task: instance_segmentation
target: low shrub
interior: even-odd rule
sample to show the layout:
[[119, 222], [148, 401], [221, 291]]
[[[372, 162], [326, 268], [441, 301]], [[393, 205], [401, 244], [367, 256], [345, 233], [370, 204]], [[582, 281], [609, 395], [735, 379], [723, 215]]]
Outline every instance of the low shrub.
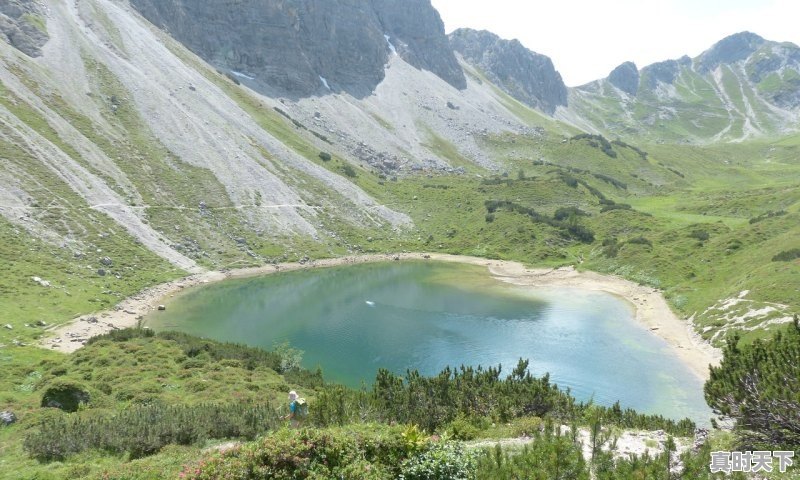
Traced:
[[471, 480], [475, 479], [477, 463], [475, 454], [464, 449], [461, 444], [453, 442], [435, 443], [426, 451], [406, 461], [401, 468], [400, 480]]
[[457, 440], [472, 440], [478, 437], [480, 430], [464, 416], [459, 416], [448, 425], [447, 432], [451, 437]]
[[114, 454], [128, 453], [134, 459], [155, 453], [169, 444], [186, 445], [198, 444], [210, 439], [244, 438], [250, 439], [275, 427], [278, 423], [277, 412], [268, 404], [251, 405], [241, 404], [224, 405], [168, 406], [156, 404], [128, 409], [111, 414], [88, 412], [70, 415], [50, 416], [41, 421], [38, 429], [31, 432], [24, 441], [24, 447], [31, 456], [45, 461], [62, 460], [72, 455], [88, 450], [99, 450]]
[[357, 177], [357, 173], [355, 169], [350, 165], [345, 165], [343, 166], [342, 167], [342, 172], [348, 177], [353, 178]]
[[701, 230], [696, 230], [692, 231], [689, 235], [690, 238], [693, 238], [699, 240], [700, 242], [704, 242], [710, 239], [710, 234], [705, 230], [699, 229]]
[[796, 248], [791, 250], [780, 252], [772, 258], [772, 262], [785, 261], [783, 262], [790, 261], [800, 258], [800, 248]]
[[642, 236], [637, 236], [639, 237], [634, 237], [627, 240], [626, 243], [630, 244], [634, 244], [645, 245], [652, 247], [652, 241]]
[[398, 478], [400, 467], [409, 458], [401, 435], [402, 427], [389, 427], [373, 424], [321, 430], [314, 429], [294, 430], [283, 429], [250, 444], [246, 444], [210, 458], [197, 465], [187, 466], [181, 477], [192, 480], [200, 480], [226, 478], [245, 480], [267, 478], [278, 480], [304, 478], [334, 478], [389, 479]]

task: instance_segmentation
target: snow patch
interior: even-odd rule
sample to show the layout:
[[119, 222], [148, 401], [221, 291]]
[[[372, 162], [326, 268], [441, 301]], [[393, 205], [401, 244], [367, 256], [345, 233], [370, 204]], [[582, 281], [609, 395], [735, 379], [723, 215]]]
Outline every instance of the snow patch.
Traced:
[[234, 76], [247, 79], [250, 80], [255, 80], [255, 77], [251, 76], [241, 72], [231, 70], [231, 72]]
[[331, 89], [325, 77], [319, 76], [319, 78], [323, 85], [327, 90], [331, 90]]
[[396, 49], [394, 45], [391, 43], [390, 38], [392, 37], [388, 36], [390, 35], [384, 34], [384, 38], [385, 38], [388, 45], [391, 51], [394, 55], [397, 55], [398, 54]]

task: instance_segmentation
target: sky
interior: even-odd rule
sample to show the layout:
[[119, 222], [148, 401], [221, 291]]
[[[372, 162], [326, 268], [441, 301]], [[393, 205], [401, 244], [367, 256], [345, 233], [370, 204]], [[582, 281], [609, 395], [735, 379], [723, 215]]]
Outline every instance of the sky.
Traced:
[[516, 38], [531, 50], [549, 56], [568, 86], [578, 86], [606, 76], [618, 65], [626, 61], [633, 61], [640, 68], [652, 63], [688, 55], [695, 57], [726, 36], [746, 30], [756, 33], [769, 40], [788, 41], [800, 45], [800, 0], [492, 0], [432, 0], [432, 4], [441, 14], [447, 33], [461, 27], [489, 30], [506, 39]]

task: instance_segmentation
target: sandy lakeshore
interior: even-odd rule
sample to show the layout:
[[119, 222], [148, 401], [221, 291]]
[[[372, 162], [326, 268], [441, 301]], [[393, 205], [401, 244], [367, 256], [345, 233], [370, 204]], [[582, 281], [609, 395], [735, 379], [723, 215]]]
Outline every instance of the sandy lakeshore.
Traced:
[[515, 285], [537, 287], [571, 287], [606, 292], [623, 298], [635, 306], [635, 319], [667, 342], [677, 356], [701, 379], [708, 378], [708, 364], [717, 364], [721, 357], [720, 351], [701, 339], [687, 322], [680, 319], [672, 311], [658, 290], [637, 284], [621, 278], [589, 272], [580, 272], [570, 267], [555, 269], [533, 269], [516, 262], [441, 254], [405, 253], [401, 254], [364, 255], [312, 261], [304, 263], [290, 263], [227, 271], [208, 271], [152, 287], [124, 300], [111, 310], [83, 316], [53, 329], [41, 345], [46, 348], [68, 353], [76, 351], [91, 337], [117, 329], [135, 326], [140, 319], [183, 289], [233, 278], [243, 278], [296, 270], [385, 261], [398, 261], [427, 259], [485, 266], [495, 278]]

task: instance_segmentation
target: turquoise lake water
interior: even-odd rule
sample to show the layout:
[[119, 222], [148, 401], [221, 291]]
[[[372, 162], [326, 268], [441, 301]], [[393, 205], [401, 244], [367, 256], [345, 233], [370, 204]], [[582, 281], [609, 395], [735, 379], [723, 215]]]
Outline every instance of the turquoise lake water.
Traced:
[[510, 285], [492, 278], [484, 267], [433, 262], [371, 264], [302, 271], [245, 279], [232, 280], [185, 291], [168, 304], [168, 311], [148, 315], [146, 324], [157, 330], [178, 330], [212, 339], [242, 343], [267, 348], [284, 341], [304, 351], [304, 367], [322, 366], [325, 378], [354, 386], [371, 382], [380, 366], [402, 374], [408, 369], [417, 369], [424, 374], [435, 374], [448, 365], [501, 365], [508, 374], [520, 358], [530, 359], [530, 372], [539, 375], [549, 372], [552, 380], [581, 400], [592, 399], [608, 406], [618, 399], [623, 406], [676, 418], [688, 417], [705, 425], [711, 414], [702, 397], [702, 382], [671, 353], [666, 343], [633, 320], [633, 306], [610, 294], [570, 288], [535, 289]]

